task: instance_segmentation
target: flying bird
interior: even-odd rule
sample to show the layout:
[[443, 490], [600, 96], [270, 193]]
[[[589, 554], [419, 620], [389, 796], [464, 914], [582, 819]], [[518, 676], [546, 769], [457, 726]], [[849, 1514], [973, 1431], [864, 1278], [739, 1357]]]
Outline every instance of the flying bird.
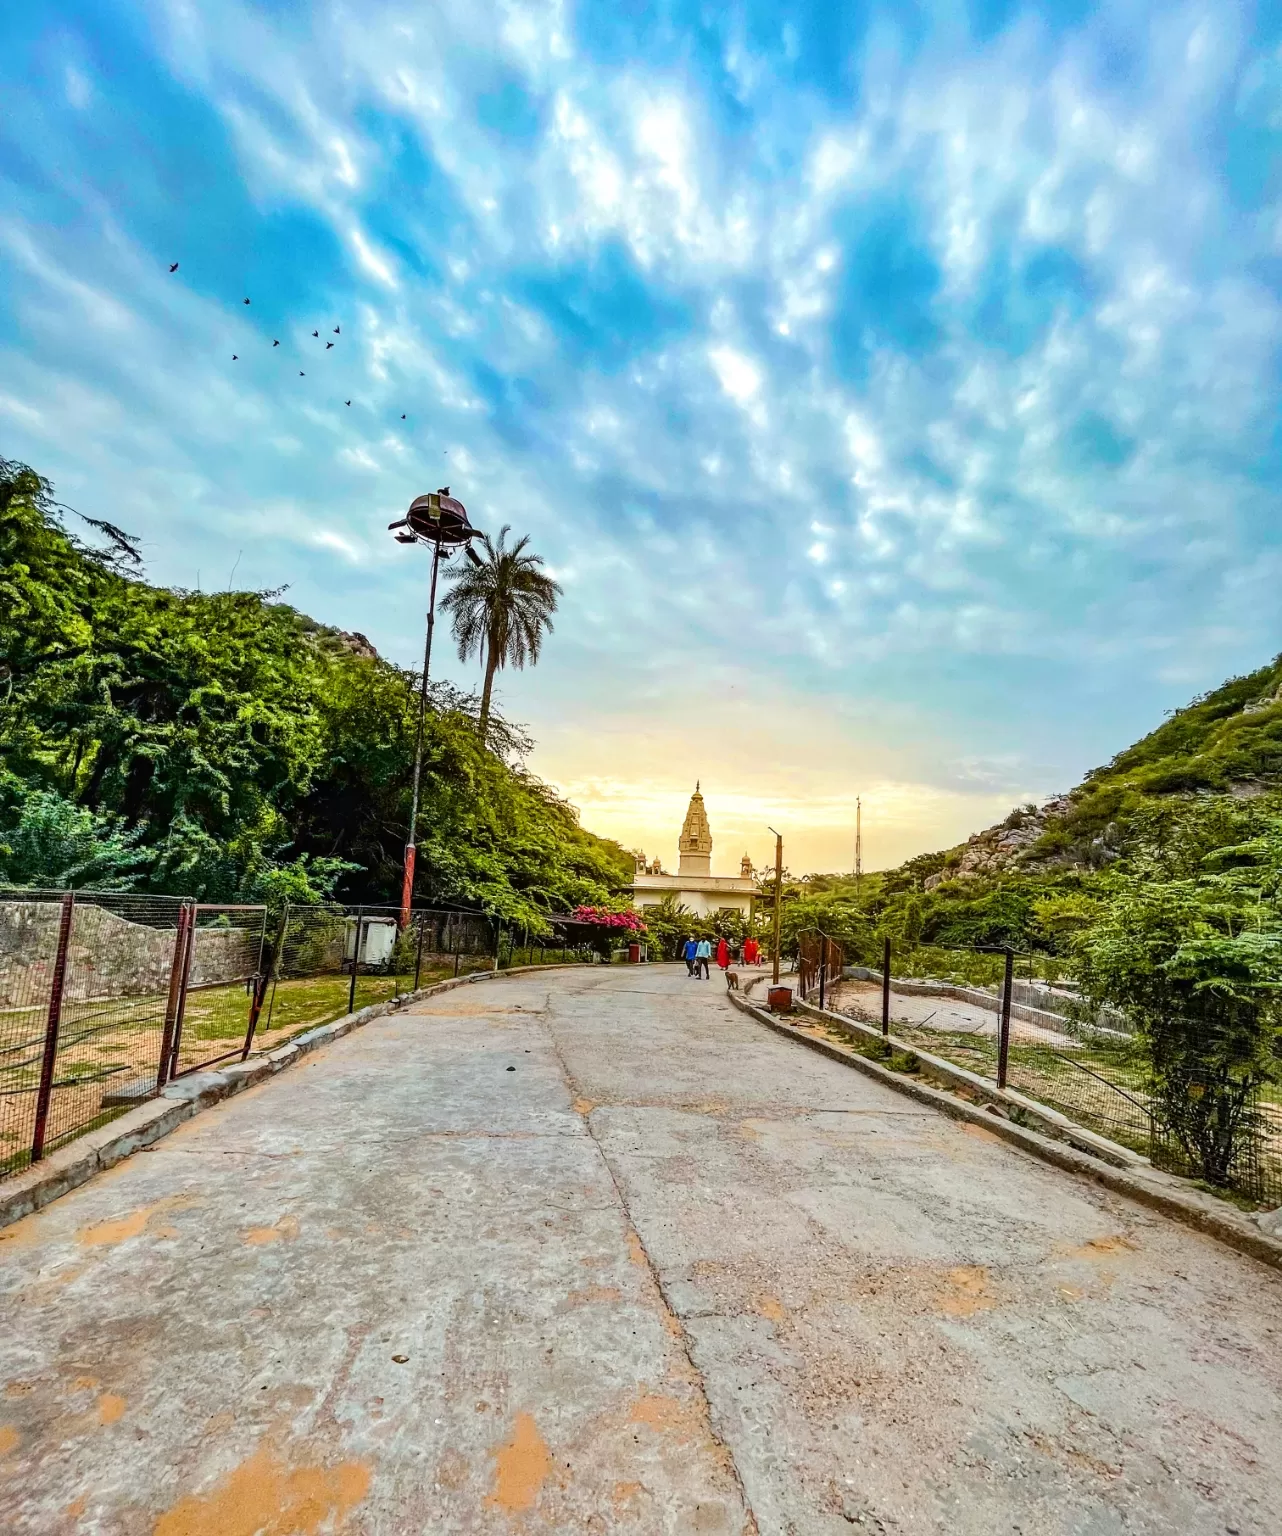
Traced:
[[334, 348], [334, 342], [326, 342], [326, 350]]
[[403, 413], [401, 417], [402, 420], [405, 420], [406, 418], [405, 414]]
[[243, 305], [249, 305], [251, 300], [247, 297], [243, 301]]
[[301, 370], [300, 370], [299, 374], [300, 378], [305, 376], [305, 372]]
[[169, 271], [171, 274], [177, 271], [179, 266], [179, 262], [175, 262], [169, 265]]
[[273, 347], [277, 347], [281, 344], [278, 339], [273, 339]]
[[233, 354], [232, 359], [234, 361], [238, 360], [238, 355]]
[[319, 334], [317, 330], [314, 330], [312, 334], [314, 338], [318, 338]]
[[336, 325], [334, 329], [334, 334], [340, 334], [340, 327]]
[[345, 401], [345, 405], [349, 407], [350, 407], [351, 403], [351, 402], [350, 398], [349, 400]]

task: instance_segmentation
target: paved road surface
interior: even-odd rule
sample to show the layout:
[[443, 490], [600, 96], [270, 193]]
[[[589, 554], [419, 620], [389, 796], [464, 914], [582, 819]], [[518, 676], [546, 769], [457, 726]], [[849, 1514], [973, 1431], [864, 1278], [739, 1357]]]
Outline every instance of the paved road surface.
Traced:
[[1275, 1536], [1282, 1525], [1282, 1281], [1266, 1268], [915, 1104], [756, 1025], [727, 1007], [719, 986], [658, 967], [511, 978], [455, 991], [356, 1033], [277, 1079], [222, 1106], [0, 1238], [0, 1527], [7, 1532], [230, 1536], [336, 1532], [886, 1533]]

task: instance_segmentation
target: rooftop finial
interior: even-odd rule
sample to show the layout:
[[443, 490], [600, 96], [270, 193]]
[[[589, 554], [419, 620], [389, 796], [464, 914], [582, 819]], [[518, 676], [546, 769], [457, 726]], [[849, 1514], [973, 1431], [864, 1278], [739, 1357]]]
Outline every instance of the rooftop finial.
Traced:
[[700, 782], [697, 778], [696, 785], [696, 789], [695, 793], [700, 793]]

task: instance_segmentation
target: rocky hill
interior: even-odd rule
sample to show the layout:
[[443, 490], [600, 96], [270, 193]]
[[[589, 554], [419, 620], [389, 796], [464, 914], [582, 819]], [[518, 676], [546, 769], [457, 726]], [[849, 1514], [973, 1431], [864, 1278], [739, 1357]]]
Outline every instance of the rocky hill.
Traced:
[[1101, 867], [1121, 855], [1137, 811], [1161, 798], [1225, 795], [1246, 799], [1282, 788], [1282, 659], [1281, 655], [1256, 672], [1230, 680], [1170, 715], [1161, 725], [1102, 767], [1089, 772], [1079, 786], [1044, 803], [1017, 808], [1000, 824], [972, 835], [967, 842], [943, 854], [941, 866], [923, 878], [923, 889], [932, 890], [947, 880], [977, 880], [1007, 872]]

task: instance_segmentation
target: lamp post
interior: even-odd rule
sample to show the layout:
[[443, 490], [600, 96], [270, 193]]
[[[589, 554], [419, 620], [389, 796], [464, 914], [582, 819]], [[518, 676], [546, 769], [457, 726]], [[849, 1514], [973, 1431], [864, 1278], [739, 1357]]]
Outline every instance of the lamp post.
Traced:
[[403, 518], [388, 525], [402, 544], [430, 543], [433, 547], [424, 659], [420, 690], [408, 841], [405, 848], [400, 917], [401, 929], [407, 925], [411, 916], [416, 856], [416, 838], [421, 779], [422, 758], [439, 565], [443, 555], [447, 560], [453, 549], [461, 546], [475, 563], [480, 563], [468, 542], [480, 532], [470, 525], [465, 507], [445, 489], [416, 497]]
[[780, 979], [781, 888], [782, 876], [782, 851], [783, 843], [782, 836], [773, 827], [769, 828], [776, 838], [775, 879], [772, 948], [773, 970], [773, 984], [777, 986]]

